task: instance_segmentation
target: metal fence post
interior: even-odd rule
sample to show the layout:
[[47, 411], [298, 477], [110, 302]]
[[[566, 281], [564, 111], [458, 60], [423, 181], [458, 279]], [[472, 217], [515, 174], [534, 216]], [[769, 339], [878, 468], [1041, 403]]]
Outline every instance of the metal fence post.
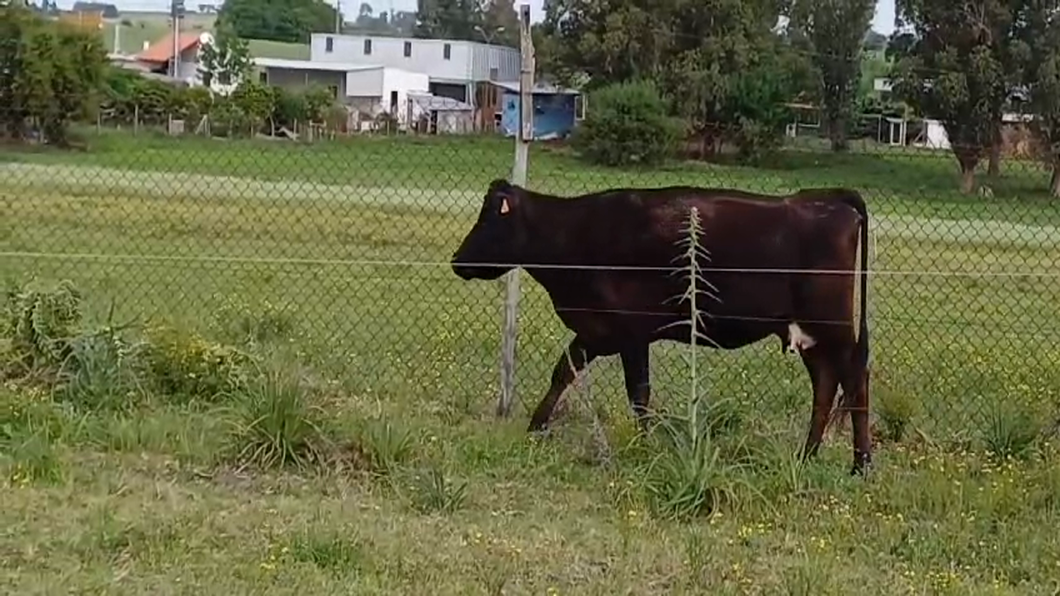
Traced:
[[[510, 182], [516, 185], [525, 186], [527, 175], [529, 156], [529, 144], [533, 137], [532, 117], [533, 113], [532, 91], [534, 82], [535, 61], [530, 22], [530, 4], [520, 4], [520, 37], [521, 59], [520, 90], [520, 128], [516, 135], [515, 153]], [[510, 415], [515, 393], [515, 370], [518, 306], [520, 295], [520, 280], [518, 270], [514, 270], [505, 275], [504, 321], [502, 335], [501, 374], [501, 392], [497, 410], [498, 415], [504, 417]]]

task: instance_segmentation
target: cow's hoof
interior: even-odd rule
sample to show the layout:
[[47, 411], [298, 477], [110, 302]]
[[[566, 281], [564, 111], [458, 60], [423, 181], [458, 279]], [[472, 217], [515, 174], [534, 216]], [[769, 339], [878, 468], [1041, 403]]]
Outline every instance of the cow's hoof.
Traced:
[[870, 459], [866, 457], [867, 458], [856, 460], [852, 466], [850, 473], [851, 476], [867, 477], [872, 468], [872, 463]]
[[536, 436], [543, 436], [549, 434], [549, 427], [546, 425], [548, 424], [531, 422], [527, 428], [527, 434], [533, 437]]

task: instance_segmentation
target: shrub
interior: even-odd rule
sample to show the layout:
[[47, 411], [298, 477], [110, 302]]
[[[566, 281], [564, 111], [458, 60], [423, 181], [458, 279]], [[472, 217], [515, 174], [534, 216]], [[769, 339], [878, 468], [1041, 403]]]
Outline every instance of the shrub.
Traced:
[[154, 323], [145, 330], [146, 341], [140, 350], [141, 364], [147, 377], [155, 390], [165, 395], [190, 401], [197, 400], [212, 401], [241, 387], [246, 380], [249, 367], [254, 361], [250, 355], [234, 347], [208, 341], [202, 336], [167, 325]]
[[655, 165], [663, 162], [674, 155], [684, 127], [679, 120], [667, 116], [667, 106], [654, 85], [646, 80], [609, 85], [593, 94], [589, 103], [592, 107], [573, 136], [572, 143], [575, 149], [584, 158], [593, 163], [611, 166], [638, 164]]

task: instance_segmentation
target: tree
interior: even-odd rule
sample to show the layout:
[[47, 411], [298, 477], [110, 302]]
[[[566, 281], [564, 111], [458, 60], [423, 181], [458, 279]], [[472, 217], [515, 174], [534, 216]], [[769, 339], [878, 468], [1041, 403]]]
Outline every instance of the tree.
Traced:
[[87, 115], [98, 106], [104, 73], [107, 63], [106, 52], [99, 37], [74, 26], [45, 19], [24, 6], [0, 6], [0, 121], [0, 136], [19, 139], [26, 137], [29, 119], [39, 122], [41, 136], [46, 142], [60, 146], [68, 146], [68, 127], [71, 122]]
[[518, 48], [520, 44], [520, 23], [514, 0], [486, 0], [486, 7], [483, 15], [482, 36], [481, 40], [489, 43]]
[[213, 82], [226, 86], [243, 81], [250, 74], [252, 67], [252, 63], [247, 42], [236, 34], [229, 23], [220, 23], [214, 34], [214, 43], [204, 45], [201, 50], [199, 71], [206, 87], [211, 87]]
[[818, 96], [823, 106], [823, 120], [827, 128], [833, 151], [845, 151], [848, 147], [848, 126], [859, 80], [862, 50], [877, 0], [796, 0], [792, 5], [789, 25], [797, 39], [797, 44], [808, 49], [815, 68], [818, 87]]
[[1052, 171], [1049, 189], [1051, 196], [1060, 198], [1060, 3], [1056, 0], [1038, 0], [1032, 4], [1026, 28], [1021, 36], [1025, 40], [1033, 40], [1034, 44], [1029, 44], [1031, 56], [1028, 60], [1029, 67], [1026, 74], [1030, 111], [1032, 115], [1031, 128]]
[[417, 6], [416, 23], [413, 34], [417, 38], [432, 38], [458, 40], [481, 40], [481, 35], [476, 28], [484, 24], [484, 15], [482, 6], [478, 0], [418, 0]]
[[888, 51], [897, 59], [892, 77], [894, 91], [922, 115], [942, 122], [961, 170], [961, 191], [970, 194], [975, 188], [975, 169], [983, 157], [997, 141], [1000, 112], [1009, 93], [1013, 75], [1006, 72], [1011, 56], [1007, 48], [1013, 25], [1012, 11], [1006, 0], [976, 0], [957, 10], [950, 0], [896, 0], [897, 24], [912, 26], [912, 32], [898, 35], [892, 40]]
[[226, 0], [218, 13], [217, 26], [228, 25], [237, 37], [245, 39], [258, 39], [297, 43], [307, 43], [312, 33], [335, 31], [336, 23], [342, 19], [334, 7], [323, 0]]
[[[541, 33], [552, 41], [547, 46], [547, 71], [561, 73], [565, 78], [586, 77], [589, 88], [638, 79], [655, 80], [674, 111], [688, 122], [690, 131], [699, 137], [702, 155], [712, 155], [724, 140], [756, 145], [755, 153], [776, 143], [764, 143], [766, 135], [782, 135], [784, 127], [776, 128], [777, 107], [768, 102], [786, 103], [796, 92], [794, 84], [802, 71], [800, 60], [773, 30], [782, 6], [775, 0], [663, 0], [649, 5], [638, 0], [548, 0]], [[783, 88], [764, 79], [766, 71], [777, 77]], [[768, 116], [769, 123], [756, 120]]]

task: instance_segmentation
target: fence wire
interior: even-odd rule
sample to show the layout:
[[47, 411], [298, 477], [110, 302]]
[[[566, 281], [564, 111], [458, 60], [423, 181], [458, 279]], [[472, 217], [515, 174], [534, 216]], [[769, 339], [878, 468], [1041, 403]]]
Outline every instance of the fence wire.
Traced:
[[[92, 123], [79, 132], [88, 152], [5, 147], [0, 170], [0, 273], [5, 279], [70, 279], [85, 295], [91, 317], [125, 320], [163, 319], [221, 339], [248, 332], [292, 347], [302, 357], [343, 377], [352, 390], [430, 411], [492, 413], [499, 389], [503, 287], [501, 282], [463, 282], [452, 273], [448, 260], [475, 218], [489, 181], [510, 174], [514, 141], [497, 134], [387, 134], [315, 135], [311, 142], [290, 134], [262, 139], [210, 137], [155, 121]], [[847, 154], [831, 154], [823, 139], [788, 138], [777, 168], [750, 168], [698, 162], [655, 170], [598, 169], [582, 165], [563, 143], [533, 143], [527, 185], [535, 191], [571, 195], [622, 186], [702, 185], [782, 194], [813, 186], [848, 186], [864, 194], [871, 214], [869, 317], [873, 346], [873, 410], [884, 417], [901, 404], [915, 404], [917, 425], [936, 436], [962, 437], [970, 426], [989, 424], [996, 407], [1016, 404], [1054, 418], [1060, 407], [1060, 232], [1060, 201], [1048, 198], [1049, 172], [1038, 162], [1006, 157], [997, 176], [980, 175], [980, 187], [972, 196], [958, 193], [955, 161], [950, 150], [898, 146], [872, 139], [852, 141]], [[708, 393], [740, 400], [764, 416], [804, 421], [812, 395], [802, 363], [769, 340], [734, 352], [699, 350]], [[524, 276], [518, 325], [516, 416], [527, 416], [547, 387], [551, 369], [570, 337], [541, 287]], [[678, 346], [658, 342], [652, 349], [655, 400], [664, 401], [687, 388], [687, 365]], [[592, 367], [593, 395], [620, 416], [627, 409], [618, 358], [597, 361]]]

